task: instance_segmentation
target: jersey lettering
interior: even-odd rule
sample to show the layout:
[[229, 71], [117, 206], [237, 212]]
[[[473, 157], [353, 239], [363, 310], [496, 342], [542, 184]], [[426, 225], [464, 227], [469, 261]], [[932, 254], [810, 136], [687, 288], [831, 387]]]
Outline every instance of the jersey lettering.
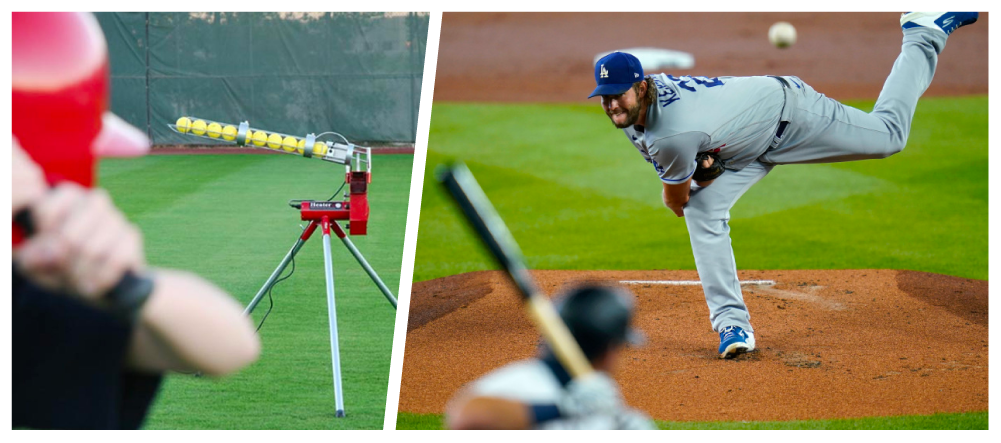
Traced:
[[640, 153], [647, 162], [652, 164], [658, 174], [658, 175], [662, 175], [666, 170], [650, 155], [645, 146], [638, 144], [634, 144]]
[[680, 87], [692, 92], [696, 92], [695, 87], [689, 84], [692, 82], [705, 87], [721, 86], [725, 83], [717, 77], [711, 78], [699, 76], [683, 76], [679, 78], [672, 75], [667, 75], [668, 79], [675, 82]]
[[634, 145], [638, 150], [645, 160], [649, 163], [653, 163], [653, 161], [651, 157], [647, 152], [645, 148], [639, 144], [634, 143]]
[[654, 77], [653, 79], [658, 91], [658, 101], [661, 107], [665, 107], [674, 102], [680, 100], [676, 91], [668, 86], [658, 78]]
[[651, 159], [650, 161], [653, 165], [658, 175], [662, 175], [665, 173], [665, 169], [654, 160]]

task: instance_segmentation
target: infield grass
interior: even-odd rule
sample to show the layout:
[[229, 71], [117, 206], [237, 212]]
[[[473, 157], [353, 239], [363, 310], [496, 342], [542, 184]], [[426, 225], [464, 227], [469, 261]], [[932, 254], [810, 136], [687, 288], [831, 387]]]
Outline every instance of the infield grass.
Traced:
[[[434, 166], [456, 158], [466, 162], [521, 246], [530, 268], [579, 270], [695, 269], [685, 222], [662, 206], [660, 180], [621, 133], [613, 128], [597, 104], [522, 105], [434, 103], [414, 270], [414, 282], [478, 270], [497, 269], [433, 178]], [[956, 98], [925, 98], [920, 101], [906, 150], [887, 159], [833, 164], [779, 166], [746, 193], [730, 212], [732, 242], [739, 269], [900, 269], [930, 272], [984, 280], [988, 278], [988, 98], [984, 96]], [[802, 429], [827, 428], [869, 428], [946, 429], [987, 426], [987, 412], [899, 418], [747, 424], [738, 423], [666, 425], [741, 429], [747, 426]], [[434, 427], [441, 419], [402, 413], [399, 424]], [[874, 102], [846, 102], [869, 112]]]
[[[318, 230], [297, 255], [294, 274], [273, 289], [274, 308], [261, 330], [262, 353], [258, 361], [235, 375], [217, 379], [199, 378], [189, 375], [171, 375], [166, 379], [144, 428], [153, 429], [382, 429], [396, 313], [340, 241], [333, 237], [332, 246], [346, 418], [335, 418], [321, 235]], [[284, 155], [156, 155], [137, 159], [105, 160], [100, 165], [101, 185], [109, 190], [118, 206], [143, 230], [148, 263], [154, 266], [192, 270], [230, 292], [243, 306], [251, 299], [297, 239], [301, 229], [297, 211], [287, 205], [289, 199], [328, 199], [344, 180], [344, 168], [338, 165]], [[398, 289], [413, 155], [377, 156], [369, 192], [371, 212], [367, 235], [351, 238], [394, 294]], [[266, 296], [253, 315], [256, 324], [270, 305]]]

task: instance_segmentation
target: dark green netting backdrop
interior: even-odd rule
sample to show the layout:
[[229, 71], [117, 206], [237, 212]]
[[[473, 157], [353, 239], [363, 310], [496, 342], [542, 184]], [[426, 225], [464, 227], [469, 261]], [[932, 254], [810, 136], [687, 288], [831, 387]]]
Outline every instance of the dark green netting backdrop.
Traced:
[[198, 13], [96, 13], [108, 41], [112, 76], [112, 109], [121, 117], [147, 132], [156, 145], [203, 144], [209, 140], [176, 134], [166, 126], [184, 114], [234, 124], [244, 120], [261, 129], [299, 135], [335, 130], [355, 142], [414, 143], [415, 139], [429, 19], [428, 13]]

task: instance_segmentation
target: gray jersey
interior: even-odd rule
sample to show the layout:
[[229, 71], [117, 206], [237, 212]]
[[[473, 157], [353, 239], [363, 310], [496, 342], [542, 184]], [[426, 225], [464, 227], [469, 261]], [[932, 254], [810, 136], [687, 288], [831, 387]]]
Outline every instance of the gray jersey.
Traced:
[[713, 78], [686, 76], [678, 77], [662, 74], [651, 75], [657, 90], [657, 100], [648, 107], [645, 128], [639, 132], [635, 126], [623, 130], [647, 161], [653, 164], [662, 181], [669, 184], [683, 183], [690, 178], [696, 169], [695, 158], [698, 152], [717, 152], [726, 163], [727, 169], [738, 170], [749, 164], [768, 149], [776, 130], [785, 99], [782, 84], [772, 77], [719, 77]]
[[[469, 387], [469, 392], [474, 396], [503, 398], [527, 404], [556, 404], [566, 395], [566, 391], [551, 369], [539, 359], [529, 359], [504, 366], [493, 371], [472, 383]], [[539, 425], [540, 429], [655, 429], [653, 423], [643, 414], [624, 406], [622, 411], [615, 415], [595, 415], [583, 418], [550, 420]]]
[[[681, 85], [686, 77], [674, 80], [665, 76], [656, 76], [661, 102], [650, 107], [654, 118], [644, 140], [650, 140], [648, 160], [655, 161], [667, 183], [676, 183], [694, 170], [693, 157], [696, 150], [720, 147], [721, 158], [729, 159], [724, 173], [707, 187], [693, 186], [684, 213], [696, 266], [701, 281], [714, 330], [719, 331], [728, 326], [739, 326], [746, 332], [753, 333], [748, 310], [743, 300], [730, 238], [730, 210], [743, 194], [777, 165], [807, 163], [821, 163], [883, 158], [901, 151], [906, 145], [918, 99], [931, 83], [940, 51], [945, 45], [947, 36], [944, 32], [924, 27], [905, 28], [902, 47], [872, 111], [868, 113], [842, 104], [823, 95], [796, 77], [770, 78], [766, 77], [718, 78], [722, 85], [710, 85], [711, 79], [692, 80], [687, 85], [692, 91]], [[779, 113], [788, 124], [781, 135], [777, 134]], [[680, 137], [688, 138], [683, 143], [671, 140]], [[775, 89], [783, 85], [781, 94]]]

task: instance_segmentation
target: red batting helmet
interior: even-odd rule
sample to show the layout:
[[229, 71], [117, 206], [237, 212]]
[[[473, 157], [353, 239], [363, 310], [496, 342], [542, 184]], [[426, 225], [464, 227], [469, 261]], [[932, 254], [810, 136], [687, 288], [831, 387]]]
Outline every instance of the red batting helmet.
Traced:
[[96, 159], [103, 155], [125, 156], [140, 155], [148, 151], [150, 142], [141, 131], [125, 122], [107, 110], [109, 97], [109, 70], [107, 44], [96, 18], [90, 13], [41, 13], [13, 12], [12, 17], [12, 132], [26, 153], [42, 168], [50, 182], [69, 180], [89, 187], [93, 185]]

